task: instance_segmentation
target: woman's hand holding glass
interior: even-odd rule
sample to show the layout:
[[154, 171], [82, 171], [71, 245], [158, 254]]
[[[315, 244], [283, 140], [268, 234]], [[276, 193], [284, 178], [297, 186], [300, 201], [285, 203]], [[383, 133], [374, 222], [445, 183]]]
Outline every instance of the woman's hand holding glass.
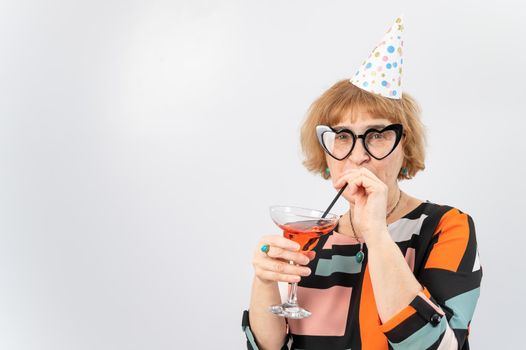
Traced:
[[[256, 278], [266, 284], [278, 282], [285, 282], [290, 283], [299, 282], [302, 277], [311, 275], [311, 271], [306, 265], [314, 258], [315, 252], [301, 252], [299, 244], [282, 236], [274, 235], [269, 235], [261, 238], [254, 251], [252, 262], [254, 269]], [[260, 250], [263, 245], [270, 246], [266, 254]], [[290, 264], [291, 260], [294, 264]]]

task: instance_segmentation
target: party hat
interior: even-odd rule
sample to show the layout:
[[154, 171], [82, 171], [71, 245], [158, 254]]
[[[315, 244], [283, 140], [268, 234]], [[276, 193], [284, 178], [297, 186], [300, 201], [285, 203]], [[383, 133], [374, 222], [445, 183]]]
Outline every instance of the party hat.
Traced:
[[379, 44], [375, 48], [350, 81], [354, 85], [362, 89], [375, 94], [394, 99], [400, 99], [402, 96], [402, 89], [401, 82], [403, 58], [402, 57], [402, 45], [403, 47], [402, 33], [404, 29], [402, 17], [400, 15], [386, 33]]

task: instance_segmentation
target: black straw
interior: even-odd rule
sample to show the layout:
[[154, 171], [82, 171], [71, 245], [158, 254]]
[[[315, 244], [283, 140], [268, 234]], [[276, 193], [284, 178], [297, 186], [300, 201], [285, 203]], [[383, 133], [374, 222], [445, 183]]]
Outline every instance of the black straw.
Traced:
[[335, 203], [341, 195], [345, 189], [347, 187], [348, 183], [345, 183], [345, 184], [340, 190], [330, 204], [326, 210], [323, 214], [321, 218], [325, 218], [326, 216], [330, 211], [334, 205]]

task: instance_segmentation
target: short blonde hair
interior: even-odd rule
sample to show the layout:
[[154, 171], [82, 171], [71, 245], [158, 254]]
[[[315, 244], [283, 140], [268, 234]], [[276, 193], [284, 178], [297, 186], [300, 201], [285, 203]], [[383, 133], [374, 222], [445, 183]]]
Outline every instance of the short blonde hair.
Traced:
[[403, 167], [408, 168], [406, 173], [399, 172], [398, 179], [411, 179], [419, 171], [425, 169], [425, 130], [420, 118], [421, 110], [417, 103], [411, 96], [404, 92], [401, 99], [391, 99], [368, 92], [357, 87], [347, 80], [342, 80], [332, 86], [311, 105], [301, 129], [301, 145], [304, 156], [303, 165], [311, 172], [320, 174], [325, 180], [330, 177], [325, 170], [327, 165], [324, 151], [318, 141], [315, 128], [319, 124], [332, 126], [342, 121], [345, 116], [350, 112], [353, 122], [356, 117], [354, 111], [358, 109], [368, 112], [378, 118], [385, 118], [394, 123], [399, 123], [403, 125], [405, 136], [401, 142], [404, 154]]

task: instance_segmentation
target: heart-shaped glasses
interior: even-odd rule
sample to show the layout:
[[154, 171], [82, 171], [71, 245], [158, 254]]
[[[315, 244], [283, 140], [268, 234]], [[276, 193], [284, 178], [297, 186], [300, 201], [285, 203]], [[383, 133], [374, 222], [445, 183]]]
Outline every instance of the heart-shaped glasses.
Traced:
[[342, 160], [348, 157], [351, 153], [356, 143], [357, 139], [362, 139], [363, 146], [369, 155], [378, 160], [382, 160], [392, 153], [399, 143], [404, 133], [402, 124], [391, 124], [380, 130], [373, 128], [367, 130], [361, 135], [355, 135], [351, 130], [344, 128], [338, 128], [334, 129], [325, 125], [317, 125], [316, 130], [319, 143], [330, 156], [338, 160]]

